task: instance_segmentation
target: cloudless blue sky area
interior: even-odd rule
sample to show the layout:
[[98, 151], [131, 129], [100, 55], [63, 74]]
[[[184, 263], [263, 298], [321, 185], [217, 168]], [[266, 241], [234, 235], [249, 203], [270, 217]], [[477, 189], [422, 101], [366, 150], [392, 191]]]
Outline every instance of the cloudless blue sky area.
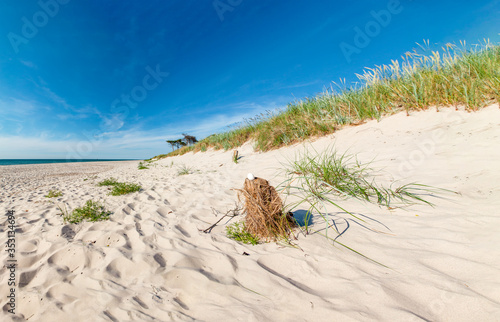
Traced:
[[[0, 2], [0, 158], [147, 158], [171, 151], [165, 140], [180, 138], [183, 132], [202, 138], [256, 115], [284, 107], [296, 99], [315, 96], [343, 77], [348, 83], [356, 80], [355, 73], [362, 73], [364, 67], [390, 63], [425, 40], [437, 48], [449, 42], [475, 44], [487, 38], [498, 45], [500, 38], [500, 1], [415, 0], [411, 1], [285, 1], [219, 0], [215, 1], [181, 0], [162, 1], [98, 0], [79, 1], [59, 0], [19, 1]], [[356, 38], [357, 31], [368, 26], [370, 35], [365, 43]], [[372, 12], [380, 13], [382, 9], [386, 13], [378, 23]], [[346, 56], [341, 44], [352, 46]]]

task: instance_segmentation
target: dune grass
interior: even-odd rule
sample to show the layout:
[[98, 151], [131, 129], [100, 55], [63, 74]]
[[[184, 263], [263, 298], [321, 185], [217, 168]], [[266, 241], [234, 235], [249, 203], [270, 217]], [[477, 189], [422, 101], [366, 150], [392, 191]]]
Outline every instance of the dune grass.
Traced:
[[107, 220], [113, 212], [106, 210], [105, 206], [98, 202], [92, 200], [88, 200], [84, 206], [74, 209], [70, 214], [66, 209], [58, 208], [62, 213], [64, 222], [67, 222], [75, 224], [84, 221], [88, 221], [93, 222]]
[[112, 186], [118, 183], [118, 182], [115, 178], [111, 177], [112, 178], [108, 178], [98, 183], [98, 186]]
[[63, 192], [59, 190], [49, 190], [48, 194], [44, 196], [47, 198], [54, 198], [59, 197], [63, 195]]
[[321, 153], [312, 154], [306, 151], [284, 166], [287, 178], [278, 188], [289, 196], [295, 196], [297, 201], [286, 206], [286, 211], [292, 211], [298, 207], [304, 205], [308, 208], [306, 217], [304, 221], [306, 223], [305, 230], [307, 232], [308, 217], [314, 212], [320, 214], [327, 226], [325, 233], [327, 235], [330, 220], [329, 216], [328, 207], [332, 206], [360, 221], [365, 221], [351, 212], [341, 205], [342, 201], [348, 199], [355, 199], [360, 201], [373, 203], [391, 209], [408, 206], [419, 203], [434, 206], [426, 197], [434, 197], [442, 193], [453, 193], [452, 191], [417, 183], [409, 183], [398, 185], [394, 182], [388, 187], [377, 184], [373, 169], [369, 167], [370, 163], [364, 164], [359, 162], [356, 156], [347, 154], [338, 154], [334, 149], [330, 148]]
[[244, 222], [236, 222], [226, 227], [226, 235], [230, 238], [243, 243], [248, 244], [257, 245], [260, 241], [258, 237], [253, 235], [246, 229], [245, 224]]
[[335, 131], [345, 125], [359, 124], [370, 119], [379, 119], [383, 116], [403, 111], [407, 112], [425, 110], [432, 106], [464, 106], [467, 110], [472, 111], [500, 101], [500, 46], [485, 41], [482, 45], [470, 47], [463, 43], [459, 46], [448, 44], [439, 51], [428, 51], [429, 43], [419, 46], [425, 51], [422, 55], [415, 50], [404, 55], [401, 60], [394, 60], [388, 65], [383, 65], [365, 69], [363, 74], [357, 75], [359, 82], [349, 87], [343, 81], [318, 96], [290, 103], [284, 111], [258, 115], [254, 119], [246, 120], [243, 125], [229, 131], [212, 135], [191, 146], [184, 147], [156, 158], [179, 155], [192, 151], [206, 151], [209, 147], [228, 150], [237, 147], [250, 140], [254, 141], [256, 150], [264, 151], [299, 142], [311, 137], [326, 135]]
[[[321, 153], [310, 154], [307, 150], [284, 166], [287, 179], [279, 185], [278, 189], [288, 196], [294, 196], [296, 201], [284, 205], [283, 213], [305, 206], [307, 209], [302, 230], [306, 236], [309, 232], [308, 225], [313, 214], [318, 214], [326, 224], [323, 232], [317, 231], [327, 239], [344, 247], [378, 264], [385, 266], [339, 241], [338, 239], [347, 229], [341, 232], [337, 228], [335, 221], [331, 216], [331, 209], [337, 209], [365, 227], [368, 223], [362, 218], [347, 209], [342, 204], [347, 198], [376, 204], [392, 209], [419, 203], [433, 206], [427, 197], [436, 197], [441, 193], [455, 193], [449, 190], [434, 187], [418, 183], [410, 183], [399, 185], [392, 183], [388, 188], [376, 183], [375, 171], [370, 168], [370, 163], [364, 164], [358, 161], [356, 155], [338, 154], [332, 147]], [[335, 237], [330, 237], [328, 231], [334, 232]]]
[[297, 181], [301, 181], [307, 191], [316, 196], [321, 197], [325, 194], [334, 194], [339, 197], [349, 197], [382, 205], [389, 208], [395, 205], [407, 205], [419, 202], [432, 206], [432, 203], [420, 197], [420, 193], [427, 194], [441, 189], [435, 189], [429, 186], [415, 183], [410, 183], [395, 187], [382, 187], [375, 182], [369, 163], [363, 164], [358, 161], [356, 156], [345, 153], [340, 155], [332, 147], [320, 153], [311, 154], [310, 152], [306, 151], [289, 164], [286, 170], [289, 178], [286, 182]]
[[138, 167], [139, 170], [148, 169], [149, 169], [148, 165], [150, 164], [145, 164], [145, 162], [147, 163], [148, 161], [143, 162], [139, 162]]
[[118, 196], [140, 191], [141, 187], [140, 185], [132, 183], [117, 183], [117, 184], [113, 186], [113, 188], [110, 193], [110, 195], [114, 196]]
[[187, 175], [193, 173], [193, 168], [191, 167], [185, 166], [187, 165], [183, 165], [179, 168], [178, 173], [179, 176], [183, 175]]
[[119, 182], [114, 178], [108, 178], [98, 183], [98, 186], [112, 186], [111, 192], [109, 194], [113, 196], [119, 196], [138, 191], [142, 188], [139, 184], [129, 183]]

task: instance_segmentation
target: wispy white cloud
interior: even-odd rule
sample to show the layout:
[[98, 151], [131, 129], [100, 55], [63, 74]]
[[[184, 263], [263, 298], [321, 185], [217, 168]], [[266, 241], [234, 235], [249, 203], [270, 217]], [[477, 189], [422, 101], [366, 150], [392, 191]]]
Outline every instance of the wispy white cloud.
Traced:
[[86, 105], [82, 107], [76, 107], [68, 103], [67, 100], [56, 93], [49, 88], [47, 83], [42, 79], [40, 79], [40, 84], [35, 83], [38, 88], [43, 92], [45, 96], [58, 106], [62, 107], [70, 112], [68, 113], [61, 113], [56, 115], [60, 120], [77, 119], [82, 119], [90, 117], [92, 115], [96, 115], [101, 118], [103, 118], [103, 116], [99, 109], [94, 106], [90, 105]]
[[69, 113], [64, 113], [56, 114], [57, 118], [64, 121], [69, 120], [79, 120], [88, 118], [92, 116], [93, 115], [97, 115], [99, 118], [104, 119], [105, 117], [98, 109], [91, 105], [89, 105], [79, 108], [71, 107], [71, 112]]
[[21, 123], [18, 123], [15, 130], [16, 134], [17, 134], [21, 133], [24, 127]]
[[[193, 133], [202, 137], [224, 130], [247, 120], [253, 119], [257, 116], [263, 115], [267, 115], [268, 112], [272, 113], [285, 107], [285, 105], [273, 101], [262, 104], [250, 102], [241, 102], [219, 107], [219, 111], [231, 111], [234, 113], [220, 113], [212, 115], [200, 121], [189, 123], [183, 123], [176, 125], [173, 129], [177, 129], [177, 133], [184, 132], [188, 130]], [[170, 133], [175, 132], [170, 130], [169, 133]]]
[[34, 133], [33, 125], [40, 116], [40, 115], [45, 114], [51, 110], [51, 107], [33, 101], [9, 97], [0, 100], [0, 118], [3, 123], [0, 133], [14, 134], [18, 135], [23, 132], [27, 132]]
[[25, 117], [33, 114], [41, 110], [50, 110], [49, 106], [38, 104], [33, 101], [25, 100], [12, 97], [5, 99], [0, 99], [0, 115], [4, 116], [8, 116], [8, 115], [12, 116]]
[[22, 64], [28, 67], [33, 69], [37, 69], [38, 67], [32, 62], [31, 61], [19, 60]]
[[321, 81], [317, 80], [313, 81], [301, 83], [298, 83], [296, 84], [279, 87], [276, 89], [285, 89], [298, 88], [305, 87], [313, 85], [316, 85], [321, 83]]
[[75, 120], [84, 119], [88, 117], [88, 115], [86, 114], [71, 114], [65, 113], [67, 114], [56, 114], [56, 117], [60, 120], [64, 121], [69, 120]]
[[[158, 141], [153, 144], [147, 140], [142, 140], [144, 143], [132, 142], [128, 146], [126, 141], [121, 141], [117, 138], [111, 140], [95, 141], [56, 138], [52, 136], [30, 136], [14, 135], [6, 137], [0, 137], [0, 145], [2, 148], [0, 151], [0, 159], [19, 158], [75, 158], [79, 159], [94, 158], [144, 158], [150, 155], [151, 151], [160, 151], [167, 147]], [[126, 140], [128, 138], [121, 138]]]
[[46, 113], [51, 110], [48, 106], [39, 104], [33, 101], [25, 100], [14, 98], [7, 98], [3, 99], [0, 99], [0, 119], [4, 122], [4, 126], [0, 129], [3, 132], [8, 131], [14, 133], [20, 133], [24, 129], [24, 125], [27, 121], [36, 120], [40, 113]]
[[30, 136], [14, 135], [6, 137], [0, 137], [0, 146], [4, 147], [0, 153], [0, 158], [79, 158], [145, 158], [168, 152], [169, 148], [165, 141], [171, 139], [177, 139], [185, 132], [201, 138], [218, 131], [225, 130], [227, 126], [252, 117], [267, 110], [272, 110], [281, 107], [273, 103], [266, 105], [247, 103], [238, 104], [240, 113], [231, 115], [219, 114], [208, 117], [201, 122], [183, 123], [145, 130], [142, 124], [137, 124], [131, 129], [119, 131], [112, 131], [101, 133], [97, 137], [77, 139], [72, 135], [63, 138], [46, 131], [37, 136]]
[[46, 138], [36, 137], [29, 137], [18, 135], [12, 136], [4, 136], [0, 137], [0, 145], [2, 148], [0, 151], [0, 159], [17, 158], [64, 158], [65, 146], [66, 142], [54, 140], [50, 140]]
[[66, 101], [66, 100], [58, 95], [49, 88], [45, 86], [40, 86], [45, 95], [55, 103], [63, 107], [68, 110], [73, 110], [73, 107], [69, 104]]

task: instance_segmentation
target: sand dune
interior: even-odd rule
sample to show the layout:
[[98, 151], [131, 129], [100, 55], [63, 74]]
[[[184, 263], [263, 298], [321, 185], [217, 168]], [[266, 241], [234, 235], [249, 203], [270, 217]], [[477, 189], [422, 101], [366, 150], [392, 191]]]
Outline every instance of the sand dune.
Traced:
[[[232, 151], [211, 151], [164, 159], [153, 163], [149, 170], [137, 170], [137, 162], [11, 166], [1, 166], [0, 213], [15, 209], [17, 225], [16, 257], [18, 261], [16, 316], [7, 312], [8, 278], [9, 272], [4, 265], [0, 270], [0, 302], [3, 318], [36, 321], [126, 321], [130, 320], [159, 321], [344, 321], [375, 320], [398, 321], [500, 321], [500, 109], [496, 104], [473, 114], [446, 108], [415, 113], [408, 117], [403, 113], [342, 130], [328, 137], [265, 153], [254, 152], [249, 143], [238, 149], [242, 158], [237, 165], [231, 161]], [[349, 227], [339, 240], [386, 266], [379, 265], [328, 241], [318, 233], [309, 235], [297, 234], [299, 249], [271, 243], [254, 246], [237, 243], [225, 236], [224, 220], [209, 235], [201, 231], [219, 219], [212, 209], [223, 212], [234, 207], [237, 197], [233, 188], [240, 188], [248, 172], [278, 185], [283, 179], [282, 165], [305, 149], [322, 151], [333, 146], [339, 151], [357, 154], [362, 162], [374, 161], [371, 167], [382, 170], [381, 180], [388, 182], [417, 182], [459, 192], [432, 199], [435, 207], [419, 205], [393, 210], [354, 201], [345, 201], [343, 205], [366, 219], [366, 228], [344, 214], [332, 211], [331, 215], [341, 229]], [[70, 210], [83, 205], [87, 199], [100, 200], [114, 213], [109, 221], [94, 223], [64, 224], [57, 206], [64, 205]], [[95, 183], [110, 177], [143, 185], [142, 191], [123, 196], [109, 196], [107, 187], [97, 187]], [[50, 200], [43, 196], [51, 189], [61, 190], [65, 195]], [[4, 245], [7, 240], [7, 222], [2, 219], [0, 242]], [[325, 227], [320, 217], [314, 216], [313, 232]], [[192, 167], [192, 174], [177, 175], [181, 166]], [[2, 251], [0, 258], [6, 264], [7, 253]]]

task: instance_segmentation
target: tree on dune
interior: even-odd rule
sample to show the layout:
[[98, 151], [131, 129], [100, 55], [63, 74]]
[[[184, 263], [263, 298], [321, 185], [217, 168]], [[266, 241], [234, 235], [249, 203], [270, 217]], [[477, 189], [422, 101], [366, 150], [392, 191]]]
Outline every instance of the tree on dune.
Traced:
[[192, 136], [185, 133], [182, 133], [182, 134], [184, 137], [184, 141], [187, 145], [191, 145], [197, 142], [198, 142], [198, 141], [195, 136]]
[[174, 150], [187, 145], [187, 143], [182, 140], [184, 139], [178, 139], [176, 140], [166, 140], [167, 143], [171, 145], [172, 151], [174, 151]]
[[187, 144], [183, 139], [180, 139], [176, 140], [177, 149], [178, 148], [188, 145]]
[[176, 144], [176, 140], [166, 140], [167, 143], [171, 145], [172, 151], [176, 150], [175, 149]]

